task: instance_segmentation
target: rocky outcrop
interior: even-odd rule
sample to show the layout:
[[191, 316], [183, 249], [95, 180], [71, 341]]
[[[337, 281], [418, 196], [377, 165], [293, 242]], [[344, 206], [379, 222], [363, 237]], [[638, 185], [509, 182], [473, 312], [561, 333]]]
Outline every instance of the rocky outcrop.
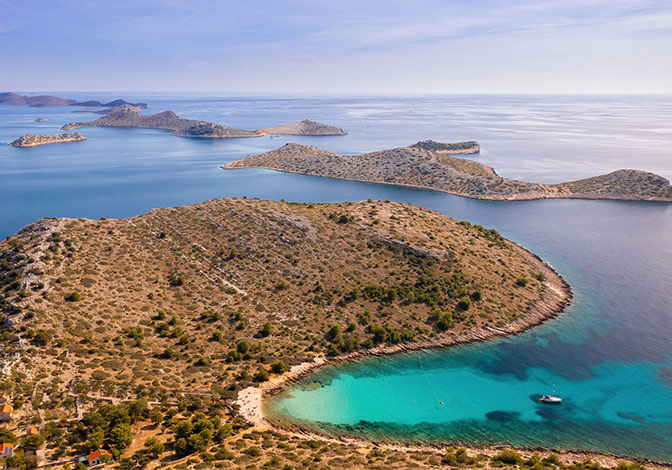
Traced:
[[480, 145], [475, 141], [469, 141], [457, 143], [443, 143], [430, 140], [417, 142], [409, 147], [433, 151], [440, 154], [448, 154], [452, 155], [461, 154], [475, 154], [480, 152]]
[[348, 135], [346, 130], [333, 126], [324, 124], [309, 120], [303, 120], [287, 125], [283, 125], [259, 129], [259, 132], [263, 134], [286, 135]]
[[[475, 149], [478, 143], [442, 144], [424, 141], [414, 145], [353, 156], [344, 156], [315, 147], [292, 143], [275, 150], [258, 155], [253, 155], [225, 164], [223, 168], [228, 169], [257, 167], [287, 172], [368, 182], [409, 186], [435, 190], [470, 198], [490, 200], [525, 200], [551, 198], [610, 199], [672, 202], [672, 187], [667, 179], [655, 174], [638, 170], [619, 170], [605, 175], [558, 184], [543, 184], [526, 182], [500, 177], [492, 168], [474, 161], [450, 156], [445, 152], [458, 153]], [[423, 147], [438, 148], [439, 151], [429, 150]]]
[[74, 133], [70, 134], [48, 135], [25, 135], [8, 144], [11, 146], [18, 147], [32, 147], [42, 145], [86, 140], [86, 137], [78, 133]]
[[211, 122], [186, 119], [181, 118], [172, 111], [165, 111], [151, 115], [144, 115], [140, 113], [140, 109], [128, 104], [124, 104], [113, 108], [105, 116], [90, 122], [75, 122], [64, 125], [61, 129], [68, 130], [84, 127], [141, 127], [171, 130], [174, 136], [198, 138], [221, 138], [260, 137], [266, 134], [281, 134], [285, 132], [291, 132], [298, 135], [342, 135], [346, 133], [344, 130], [331, 126], [311, 121], [302, 121], [286, 126], [256, 130], [242, 130]]

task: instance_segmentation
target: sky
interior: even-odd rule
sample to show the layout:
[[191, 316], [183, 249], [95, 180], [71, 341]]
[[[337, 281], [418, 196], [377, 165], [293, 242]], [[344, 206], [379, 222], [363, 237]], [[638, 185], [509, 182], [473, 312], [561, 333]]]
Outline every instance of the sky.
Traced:
[[398, 94], [402, 95], [488, 93], [578, 94], [583, 93], [672, 93], [672, 0], [553, 0], [544, 2], [524, 0], [236, 0], [0, 0], [0, 91], [169, 91], [302, 94], [311, 95], [354, 94]]

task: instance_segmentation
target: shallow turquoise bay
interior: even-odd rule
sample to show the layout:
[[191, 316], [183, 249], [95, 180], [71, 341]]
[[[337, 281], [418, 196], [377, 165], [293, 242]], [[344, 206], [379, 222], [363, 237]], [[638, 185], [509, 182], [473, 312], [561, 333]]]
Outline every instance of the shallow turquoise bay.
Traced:
[[[130, 217], [156, 207], [195, 203], [214, 197], [244, 196], [295, 201], [331, 202], [372, 198], [409, 202], [495, 229], [549, 261], [574, 289], [574, 302], [561, 317], [518, 336], [455, 348], [368, 359], [322, 370], [265, 404], [269, 415], [324, 432], [408, 441], [512, 444], [533, 447], [586, 449], [672, 461], [672, 204], [602, 201], [535, 201], [508, 203], [469, 200], [435, 192], [278, 173], [264, 170], [223, 171], [220, 164], [294, 141], [344, 153], [357, 153], [404, 145], [429, 138], [441, 141], [479, 140], [484, 151], [473, 158], [494, 167], [502, 176], [542, 182], [554, 182], [597, 175], [621, 168], [641, 168], [672, 178], [672, 97], [588, 97], [480, 96], [382, 99], [365, 97], [316, 99], [141, 94], [124, 98], [150, 103], [149, 113], [170, 109], [185, 117], [215, 121], [236, 127], [252, 129], [309, 118], [346, 128], [351, 134], [341, 137], [289, 137], [223, 140], [197, 140], [172, 137], [164, 131], [141, 129], [81, 129], [88, 141], [24, 149], [0, 145], [0, 235], [7, 236], [39, 217]], [[0, 143], [7, 143], [25, 133], [55, 133], [68, 121], [94, 119], [97, 115], [73, 114], [71, 108], [0, 107]], [[534, 398], [554, 390], [566, 399], [561, 406], [541, 406]], [[113, 99], [119, 96], [88, 94], [67, 95], [83, 99]], [[36, 117], [50, 118], [48, 123], [34, 123]]]

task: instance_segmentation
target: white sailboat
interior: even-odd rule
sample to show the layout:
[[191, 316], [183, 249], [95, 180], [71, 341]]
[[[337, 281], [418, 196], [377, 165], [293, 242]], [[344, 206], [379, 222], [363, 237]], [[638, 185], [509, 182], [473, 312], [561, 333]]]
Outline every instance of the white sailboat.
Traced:
[[552, 404], [558, 404], [562, 403], [563, 399], [562, 398], [557, 396], [556, 393], [555, 387], [554, 385], [554, 390], [552, 395], [543, 395], [538, 401], [543, 403]]

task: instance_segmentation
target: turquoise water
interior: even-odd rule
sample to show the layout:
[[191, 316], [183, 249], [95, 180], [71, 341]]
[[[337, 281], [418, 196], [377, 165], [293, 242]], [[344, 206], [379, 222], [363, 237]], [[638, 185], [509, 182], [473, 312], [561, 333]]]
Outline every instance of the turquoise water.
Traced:
[[[186, 117], [211, 120], [242, 128], [255, 128], [308, 118], [347, 128], [351, 135], [340, 137], [290, 137], [224, 140], [196, 140], [172, 137], [164, 131], [141, 129], [82, 129], [88, 141], [20, 150], [0, 144], [0, 236], [7, 236], [40, 216], [129, 217], [156, 207], [194, 203], [213, 197], [242, 196], [320, 202], [373, 198], [410, 202], [496, 229], [548, 260], [572, 285], [576, 300], [561, 318], [512, 338], [450, 349], [366, 360], [321, 371], [306, 380], [322, 384], [312, 392], [300, 386], [267, 404], [269, 414], [317, 429], [380, 438], [441, 442], [498, 443], [564, 448], [582, 448], [672, 461], [672, 205], [606, 201], [534, 201], [510, 203], [475, 201], [427, 191], [325, 179], [260, 170], [223, 171], [220, 164], [293, 141], [320, 146], [332, 151], [355, 153], [407, 144], [429, 138], [442, 141], [479, 140], [484, 150], [476, 159], [492, 166], [503, 176], [549, 182], [585, 177], [625, 167], [646, 169], [672, 178], [672, 100], [668, 97], [475, 97], [297, 99], [129, 94], [123, 97], [149, 102], [149, 112], [171, 109]], [[94, 119], [96, 115], [72, 114], [72, 108], [0, 108], [0, 143], [7, 143], [25, 133], [52, 133], [68, 121]], [[566, 401], [559, 407], [540, 406], [533, 397], [552, 392], [554, 384]], [[117, 95], [67, 94], [76, 98], [111, 99]], [[47, 123], [33, 123], [35, 117], [51, 118]]]

